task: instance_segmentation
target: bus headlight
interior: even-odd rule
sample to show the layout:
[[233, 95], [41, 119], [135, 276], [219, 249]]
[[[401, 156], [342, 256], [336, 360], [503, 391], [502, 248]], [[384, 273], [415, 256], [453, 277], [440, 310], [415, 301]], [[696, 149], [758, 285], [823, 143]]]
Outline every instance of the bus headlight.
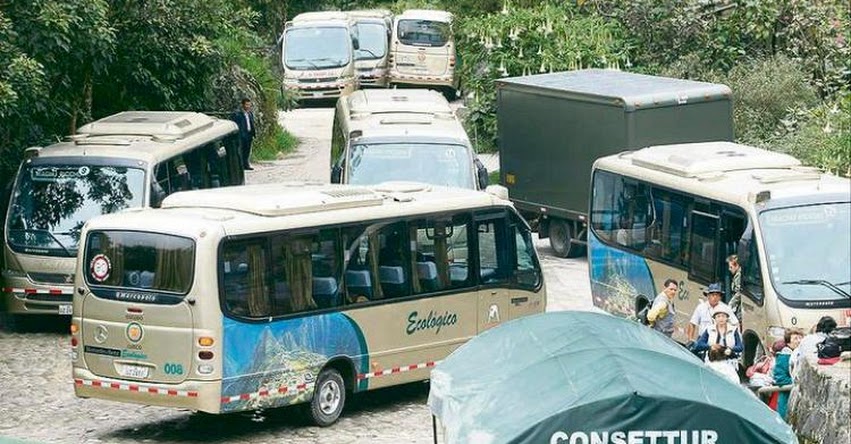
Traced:
[[214, 369], [212, 365], [207, 364], [203, 364], [198, 366], [197, 370], [199, 374], [206, 375], [212, 374]]
[[772, 326], [768, 328], [768, 336], [777, 339], [783, 339], [785, 335], [786, 329], [782, 327], [774, 326]]

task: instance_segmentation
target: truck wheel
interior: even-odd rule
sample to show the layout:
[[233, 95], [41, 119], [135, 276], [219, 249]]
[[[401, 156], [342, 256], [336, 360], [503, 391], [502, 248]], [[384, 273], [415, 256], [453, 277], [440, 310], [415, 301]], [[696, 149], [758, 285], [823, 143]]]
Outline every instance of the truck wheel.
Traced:
[[549, 236], [550, 244], [557, 257], [566, 258], [576, 257], [582, 254], [582, 246], [572, 243], [571, 240], [574, 236], [574, 231], [571, 224], [567, 221], [555, 219], [551, 219], [549, 229]]
[[320, 372], [319, 376], [316, 383], [313, 397], [309, 405], [309, 415], [311, 420], [314, 424], [323, 427], [331, 426], [340, 417], [345, 403], [346, 395], [346, 391], [345, 384], [341, 375], [335, 368], [326, 368]]

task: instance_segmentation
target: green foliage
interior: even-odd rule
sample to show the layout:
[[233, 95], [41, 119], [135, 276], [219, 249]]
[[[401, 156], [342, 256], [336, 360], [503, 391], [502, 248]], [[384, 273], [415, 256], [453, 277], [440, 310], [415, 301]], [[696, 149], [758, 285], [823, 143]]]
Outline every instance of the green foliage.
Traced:
[[467, 96], [468, 116], [466, 122], [480, 149], [489, 150], [494, 148], [496, 132], [494, 80], [498, 78], [593, 67], [604, 68], [630, 67], [630, 48], [623, 36], [623, 31], [618, 25], [599, 16], [583, 15], [574, 7], [558, 7], [545, 4], [536, 8], [518, 9], [482, 16], [459, 19], [456, 28], [456, 39], [459, 56], [462, 88]]
[[781, 129], [781, 121], [789, 112], [790, 108], [808, 108], [818, 104], [818, 99], [814, 87], [808, 82], [807, 75], [797, 63], [784, 57], [759, 60], [738, 65], [731, 70], [727, 76], [716, 80], [731, 87], [734, 99], [734, 118], [737, 141], [748, 144], [757, 144], [761, 141], [768, 140]]
[[806, 164], [818, 167], [831, 173], [851, 177], [851, 94], [846, 91], [837, 94], [837, 98], [813, 108], [798, 108], [791, 111], [783, 121], [783, 134], [760, 144], [767, 148], [791, 154]]
[[264, 136], [258, 138], [253, 145], [252, 150], [252, 155], [254, 159], [261, 160], [275, 160], [286, 154], [291, 152], [295, 149], [299, 142], [297, 138], [288, 132], [285, 131], [278, 125], [268, 127], [271, 128]]

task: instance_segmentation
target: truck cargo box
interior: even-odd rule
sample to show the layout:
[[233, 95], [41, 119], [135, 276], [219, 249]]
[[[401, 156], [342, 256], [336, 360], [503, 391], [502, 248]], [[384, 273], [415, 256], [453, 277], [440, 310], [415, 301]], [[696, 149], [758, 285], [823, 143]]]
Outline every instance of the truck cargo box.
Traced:
[[539, 219], [539, 237], [550, 237], [551, 245], [559, 256], [574, 256], [582, 253], [592, 165], [596, 158], [653, 145], [733, 139], [731, 91], [724, 85], [598, 69], [583, 70], [501, 79], [497, 81], [497, 117], [501, 183], [508, 188], [510, 198], [527, 217]]

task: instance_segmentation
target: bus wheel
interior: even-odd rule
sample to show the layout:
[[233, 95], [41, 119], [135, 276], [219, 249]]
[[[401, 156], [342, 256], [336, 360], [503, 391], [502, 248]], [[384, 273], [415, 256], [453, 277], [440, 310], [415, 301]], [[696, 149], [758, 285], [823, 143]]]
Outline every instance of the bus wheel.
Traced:
[[576, 257], [582, 254], [582, 246], [571, 242], [574, 235], [574, 231], [571, 224], [565, 220], [555, 219], [550, 219], [549, 234], [550, 245], [554, 251], [557, 257], [566, 258]]
[[346, 395], [345, 384], [341, 375], [335, 368], [326, 368], [320, 373], [316, 383], [314, 393], [309, 407], [310, 418], [314, 424], [323, 427], [329, 426], [336, 422], [342, 412], [345, 403]]

